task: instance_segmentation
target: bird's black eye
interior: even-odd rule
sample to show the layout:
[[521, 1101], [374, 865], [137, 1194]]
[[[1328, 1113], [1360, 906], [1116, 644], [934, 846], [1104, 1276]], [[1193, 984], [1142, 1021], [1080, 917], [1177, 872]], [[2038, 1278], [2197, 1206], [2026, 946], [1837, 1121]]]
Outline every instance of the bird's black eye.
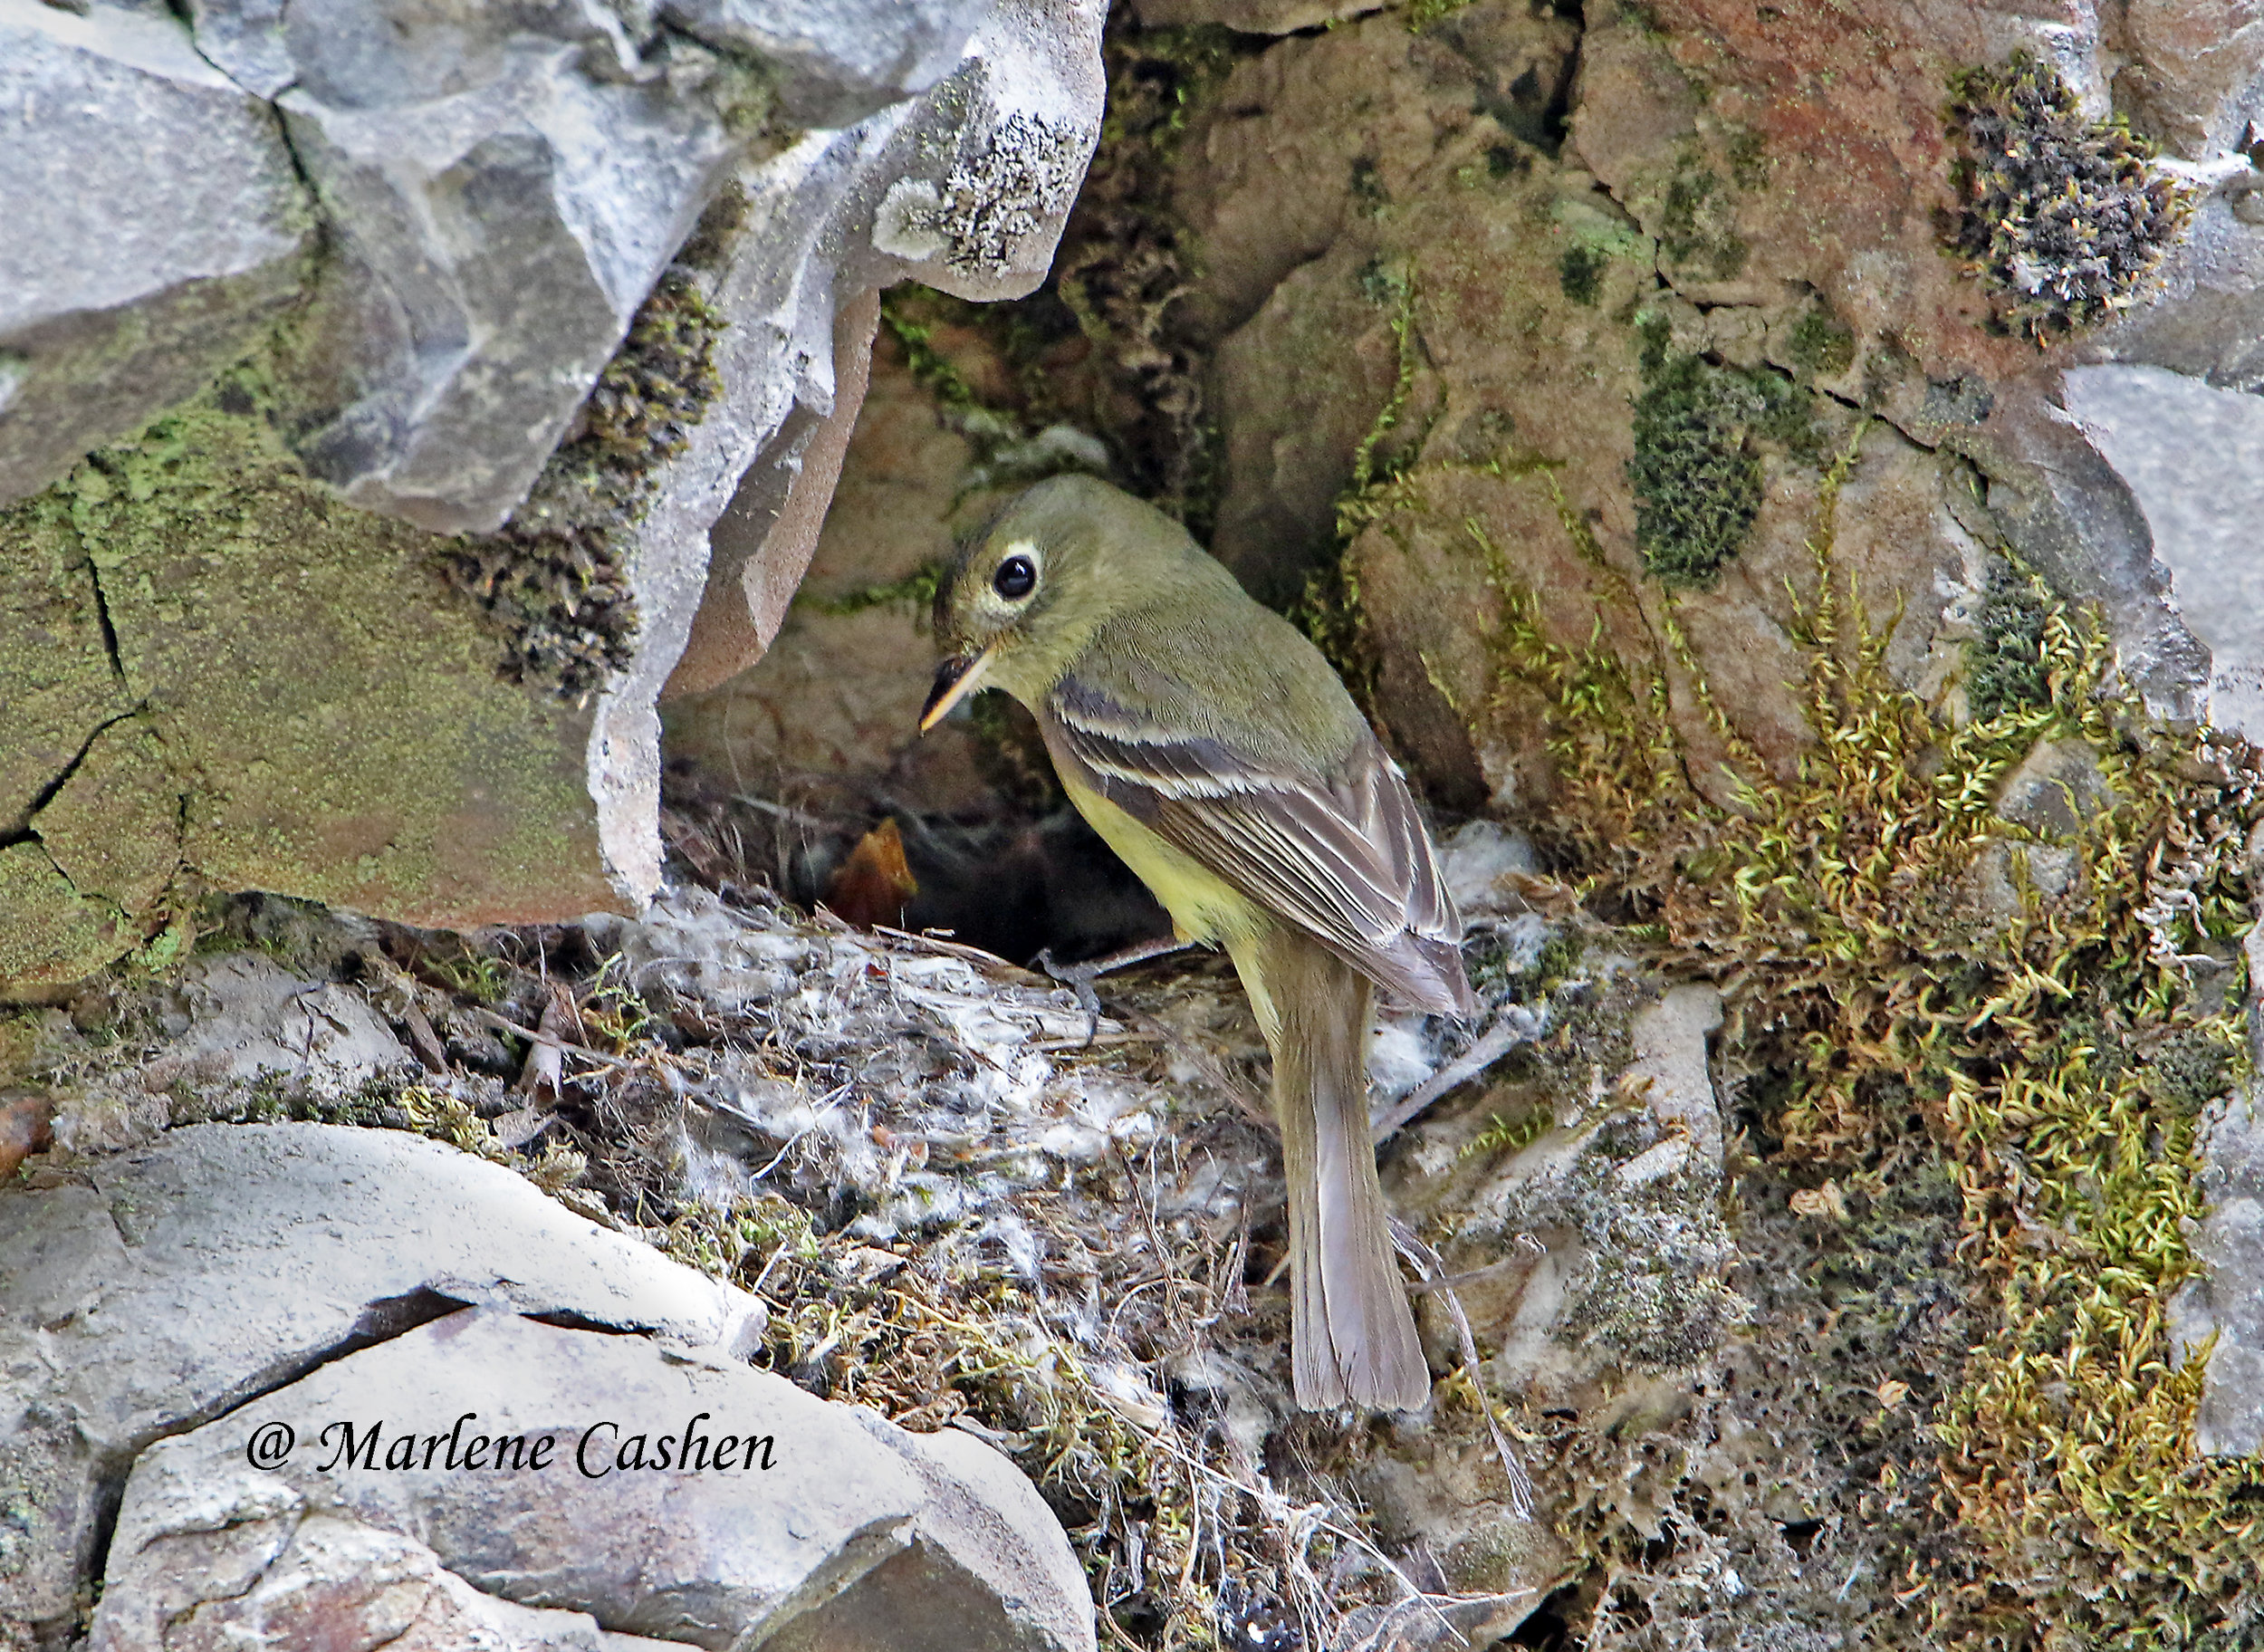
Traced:
[[1030, 557], [1016, 553], [1007, 558], [1001, 563], [993, 576], [993, 588], [1000, 596], [1009, 600], [1018, 600], [1025, 597], [1033, 590], [1037, 581], [1037, 571]]

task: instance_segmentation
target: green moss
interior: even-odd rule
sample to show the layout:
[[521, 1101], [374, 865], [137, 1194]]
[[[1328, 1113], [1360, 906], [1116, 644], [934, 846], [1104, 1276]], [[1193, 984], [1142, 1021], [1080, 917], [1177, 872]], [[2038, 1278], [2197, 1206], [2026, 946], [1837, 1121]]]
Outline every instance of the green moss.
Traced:
[[926, 562], [899, 580], [856, 589], [830, 598], [820, 598], [805, 591], [797, 595], [794, 605], [832, 617], [848, 617], [878, 607], [907, 606], [914, 608], [923, 624], [933, 608], [949, 563], [940, 559]]
[[2006, 318], [2041, 344], [2097, 322], [2128, 306], [2192, 214], [2194, 191], [2154, 166], [2154, 149], [2132, 134], [2123, 120], [2088, 121], [2055, 67], [2018, 50], [2002, 67], [1970, 69], [1952, 77], [1947, 126], [1964, 151], [1952, 174], [1963, 207], [1947, 231], [1950, 242], [1990, 287]]
[[1792, 329], [1788, 342], [1788, 352], [1800, 371], [1808, 376], [1835, 378], [1846, 373], [1853, 364], [1856, 341], [1853, 331], [1837, 322], [1828, 308], [1820, 303], [1805, 311]]
[[[2240, 984], [2202, 990], [2181, 959], [2223, 944], [2252, 922], [2243, 862], [2248, 823], [2264, 814], [2264, 780], [2147, 714], [2113, 677], [2105, 629], [2039, 591], [2043, 695], [1947, 729], [1886, 670], [1886, 639], [1832, 568], [1833, 525], [1852, 447], [1828, 474], [1812, 543], [1818, 571], [1792, 625], [1814, 743], [1790, 782], [1749, 761], [1737, 809], [1720, 810], [1696, 794], [1664, 706], [1664, 673], [1548, 641], [1513, 590], [1501, 645], [1504, 667], [1543, 691], [1559, 774], [1553, 809], [1595, 898], [1645, 916], [1637, 929], [1680, 961], [1727, 981], [1745, 1018], [1730, 1052], [1748, 1070], [1780, 1072], [1775, 1161], [1872, 1177], [1890, 1139], [1899, 1185], [1932, 1158], [1933, 1185], [1956, 1188], [1956, 1244], [1907, 1245], [1891, 1230], [1870, 1247], [1867, 1318], [1895, 1313], [1894, 1295], [1957, 1259], [1956, 1292], [2001, 1316], [1925, 1398], [1933, 1494], [1914, 1504], [1879, 1474], [1878, 1493], [1923, 1529], [1901, 1559], [1894, 1598], [1936, 1646], [2182, 1646], [2232, 1638], [2259, 1617], [2258, 1463], [2197, 1459], [2192, 1439], [2202, 1365], [2169, 1342], [2168, 1303], [2199, 1268], [2188, 1239], [2202, 1207], [2195, 1132], [2201, 1109], [2241, 1074]], [[1965, 889], [1980, 854], [2023, 835], [1994, 812], [2003, 778], [2039, 740], [2081, 743], [2103, 776], [2104, 797], [2077, 832], [2078, 872], [2063, 896], [2029, 902], [1977, 934]], [[1638, 1323], [1655, 1305], [1637, 1279], [1622, 1294]]]
[[897, 287], [883, 294], [881, 302], [881, 321], [904, 349], [907, 367], [916, 383], [929, 392], [948, 412], [970, 409], [980, 405], [974, 391], [957, 366], [934, 345], [935, 322], [919, 312], [934, 303], [925, 295]]
[[1984, 719], [2048, 705], [2052, 699], [2045, 647], [2050, 591], [2040, 581], [2000, 557], [1990, 562], [1975, 635], [1968, 645], [1967, 700], [1972, 716]]
[[1560, 256], [1558, 267], [1559, 286], [1565, 296], [1577, 303], [1593, 307], [1598, 301], [1602, 277], [1609, 264], [1608, 255], [1598, 248], [1585, 245], [1574, 245]]
[[1670, 586], [1704, 585], [1743, 546], [1763, 497], [1762, 445], [1795, 452], [1813, 452], [1815, 439], [1810, 396], [1773, 371], [1736, 370], [1672, 351], [1664, 322], [1646, 323], [1641, 362], [1645, 386], [1634, 408], [1635, 453], [1626, 468], [1636, 504], [1637, 544], [1647, 570]]

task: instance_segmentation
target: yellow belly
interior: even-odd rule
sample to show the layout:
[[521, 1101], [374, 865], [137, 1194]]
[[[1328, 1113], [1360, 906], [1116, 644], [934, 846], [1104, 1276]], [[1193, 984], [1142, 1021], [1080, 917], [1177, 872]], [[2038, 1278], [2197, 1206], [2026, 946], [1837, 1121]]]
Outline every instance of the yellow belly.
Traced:
[[1077, 809], [1165, 907], [1180, 938], [1209, 945], [1223, 945], [1234, 961], [1261, 1023], [1271, 1040], [1277, 1023], [1274, 1009], [1255, 968], [1255, 943], [1270, 922], [1262, 908], [1107, 799], [1063, 777], [1064, 789]]

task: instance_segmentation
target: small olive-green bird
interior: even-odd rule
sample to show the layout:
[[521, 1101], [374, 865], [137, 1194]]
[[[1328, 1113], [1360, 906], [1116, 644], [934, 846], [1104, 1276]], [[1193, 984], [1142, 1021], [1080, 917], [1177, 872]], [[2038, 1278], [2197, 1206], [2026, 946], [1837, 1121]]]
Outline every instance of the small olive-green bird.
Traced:
[[1294, 1391], [1299, 1406], [1413, 1408], [1425, 1401], [1431, 1382], [1395, 1253], [1370, 1141], [1365, 1065], [1373, 984], [1425, 1011], [1467, 1014], [1474, 1006], [1459, 953], [1460, 923], [1405, 783], [1319, 651], [1287, 621], [1256, 603], [1177, 523], [1147, 504], [1089, 477], [1056, 477], [1027, 491], [957, 562], [936, 599], [936, 632], [946, 652], [920, 721], [925, 731], [971, 692], [1002, 687], [1033, 713], [1070, 799], [1166, 908], [1182, 938], [1226, 947], [1273, 1055], [1275, 1108], [1284, 1147], [1292, 1292]]

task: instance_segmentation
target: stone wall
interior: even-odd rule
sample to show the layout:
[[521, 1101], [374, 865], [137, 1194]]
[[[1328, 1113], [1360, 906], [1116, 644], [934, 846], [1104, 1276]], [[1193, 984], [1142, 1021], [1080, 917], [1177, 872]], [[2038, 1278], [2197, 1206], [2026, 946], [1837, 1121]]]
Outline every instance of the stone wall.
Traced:
[[[809, 553], [859, 393], [877, 287], [911, 277], [979, 300], [1023, 293], [1041, 276], [1099, 126], [1098, 0], [1041, 4], [547, 5], [453, 10], [366, 5], [55, 7], [14, 0], [0, 9], [0, 180], [11, 227], [0, 261], [0, 987], [21, 994], [67, 982], [166, 935], [197, 888], [267, 888], [425, 924], [472, 925], [640, 905], [658, 885], [657, 698], [674, 673], [714, 683], [760, 654]], [[711, 580], [709, 527], [726, 520]]]

